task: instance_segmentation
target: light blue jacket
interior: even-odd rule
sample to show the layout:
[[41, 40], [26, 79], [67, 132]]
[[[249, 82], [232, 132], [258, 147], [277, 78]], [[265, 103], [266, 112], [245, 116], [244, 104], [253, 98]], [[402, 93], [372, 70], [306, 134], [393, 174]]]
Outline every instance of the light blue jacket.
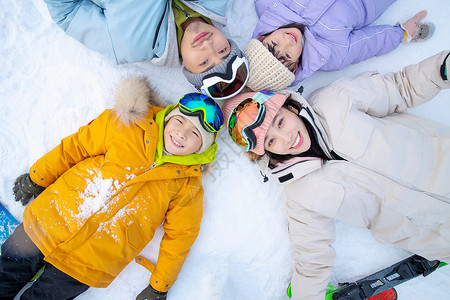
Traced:
[[[176, 37], [176, 30], [172, 6], [172, 1], [161, 0], [44, 0], [53, 19], [65, 32], [82, 43], [88, 48], [100, 52], [117, 63], [135, 62], [149, 60], [158, 65], [177, 66], [181, 64]], [[226, 22], [225, 16], [227, 0], [209, 0], [191, 1], [179, 0], [183, 3], [211, 20], [215, 26], [221, 28]]]
[[255, 0], [255, 7], [259, 19], [252, 37], [257, 39], [283, 26], [294, 23], [299, 23], [305, 25], [305, 38], [301, 64], [296, 72], [294, 81], [291, 86], [295, 85], [312, 75], [316, 71], [335, 71], [377, 55], [386, 54], [399, 46], [403, 38], [403, 29], [398, 25], [393, 26], [387, 25], [369, 26], [396, 0], [271, 0]]

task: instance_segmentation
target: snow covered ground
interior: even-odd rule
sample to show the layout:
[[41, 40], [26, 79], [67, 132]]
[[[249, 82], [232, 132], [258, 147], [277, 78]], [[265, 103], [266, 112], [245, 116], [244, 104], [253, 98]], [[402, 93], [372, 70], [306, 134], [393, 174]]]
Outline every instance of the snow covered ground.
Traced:
[[[115, 65], [99, 54], [89, 50], [63, 33], [51, 20], [41, 0], [1, 0], [0, 16], [0, 201], [8, 207], [15, 217], [21, 220], [23, 207], [14, 201], [11, 188], [15, 178], [28, 170], [35, 160], [59, 143], [60, 139], [70, 134], [93, 119], [106, 108], [111, 108], [113, 92], [120, 81], [129, 76], [146, 75], [157, 92], [167, 103], [175, 103], [185, 93], [193, 91], [179, 69], [159, 68], [147, 63]], [[216, 161], [204, 177], [204, 217], [201, 231], [175, 284], [169, 293], [168, 299], [198, 299], [205, 300], [226, 299], [288, 299], [285, 294], [292, 270], [284, 203], [285, 199], [282, 190], [273, 182], [263, 183], [259, 172], [230, 141], [223, 131], [219, 137], [219, 149]], [[352, 76], [367, 70], [377, 70], [382, 73], [396, 70], [450, 47], [450, 2], [446, 0], [398, 0], [376, 23], [392, 24], [406, 20], [422, 9], [427, 9], [429, 13], [427, 20], [433, 21], [437, 27], [434, 37], [428, 42], [403, 45], [385, 56], [373, 58], [338, 72], [316, 74], [304, 82], [306, 97], [315, 89], [343, 76]], [[357, 229], [338, 223], [337, 257], [331, 283], [355, 280], [410, 255], [404, 251], [377, 243], [365, 229]], [[149, 272], [133, 261], [107, 289], [91, 289], [77, 299], [133, 299], [148, 284]], [[445, 267], [425, 278], [415, 279], [398, 287], [399, 300], [449, 299], [450, 267]], [[224, 31], [243, 48], [250, 39], [256, 19], [252, 0], [229, 0], [228, 25]], [[431, 102], [410, 112], [450, 125], [450, 91], [443, 91]], [[154, 239], [143, 252], [144, 256], [155, 261], [162, 233], [160, 229]]]

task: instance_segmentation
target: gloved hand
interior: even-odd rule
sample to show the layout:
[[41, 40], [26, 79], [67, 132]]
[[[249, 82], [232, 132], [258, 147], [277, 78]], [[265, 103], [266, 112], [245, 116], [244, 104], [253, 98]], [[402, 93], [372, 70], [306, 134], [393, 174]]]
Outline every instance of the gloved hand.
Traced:
[[161, 292], [156, 290], [150, 285], [144, 289], [136, 298], [136, 300], [165, 300], [167, 296], [167, 292]]
[[435, 28], [434, 24], [430, 22], [425, 22], [421, 21], [427, 16], [427, 11], [423, 10], [416, 14], [415, 16], [404, 23], [400, 25], [403, 28], [407, 35], [406, 42], [414, 42], [423, 41], [429, 39], [433, 35]]
[[16, 179], [14, 183], [13, 190], [15, 197], [15, 201], [21, 201], [24, 206], [28, 204], [32, 197], [36, 197], [45, 190], [45, 188], [34, 183], [30, 178], [29, 173], [26, 173], [21, 175]]

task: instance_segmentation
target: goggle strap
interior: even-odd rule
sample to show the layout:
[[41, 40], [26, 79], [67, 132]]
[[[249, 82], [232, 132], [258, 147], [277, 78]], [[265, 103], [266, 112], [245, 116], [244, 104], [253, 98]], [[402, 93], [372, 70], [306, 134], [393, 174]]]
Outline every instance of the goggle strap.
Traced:
[[[234, 78], [233, 74], [234, 75], [233, 69], [233, 65], [236, 60], [239, 57], [236, 55], [232, 58], [231, 58], [227, 65], [227, 68], [225, 74], [221, 72], [217, 72], [209, 74], [205, 76], [204, 77], [202, 81], [204, 82], [207, 79], [212, 78], [217, 76], [218, 77], [222, 80], [224, 81], [228, 81]], [[230, 75], [230, 78], [224, 78], [224, 75]], [[243, 61], [239, 66], [243, 63], [245, 62]], [[238, 69], [237, 67], [236, 71]]]
[[265, 118], [265, 106], [261, 105], [262, 112], [259, 116], [255, 122], [243, 128], [242, 133], [243, 131], [243, 135], [246, 140], [248, 145], [247, 150], [248, 151], [254, 149], [254, 147], [256, 147], [257, 142], [257, 138], [255, 134], [253, 133], [253, 129], [254, 129], [260, 126], [263, 122]]
[[275, 94], [269, 91], [265, 90], [262, 90], [256, 93], [252, 96], [252, 99], [256, 100], [258, 103], [262, 104], [266, 101], [270, 99], [271, 97], [275, 95]]

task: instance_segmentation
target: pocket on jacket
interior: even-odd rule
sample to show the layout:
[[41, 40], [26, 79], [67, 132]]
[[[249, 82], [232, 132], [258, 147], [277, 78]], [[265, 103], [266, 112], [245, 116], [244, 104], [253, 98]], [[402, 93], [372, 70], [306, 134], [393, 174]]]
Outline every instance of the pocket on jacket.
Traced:
[[64, 182], [68, 189], [69, 190], [75, 191], [79, 193], [84, 191], [85, 190], [86, 182], [82, 177], [81, 175], [77, 174], [72, 170], [68, 170], [60, 177]]
[[372, 123], [374, 118], [360, 111], [350, 112], [344, 128], [336, 144], [335, 152], [344, 154], [349, 157], [354, 159], [358, 159], [362, 157], [366, 151], [366, 149], [372, 137], [374, 126]]
[[126, 231], [126, 235], [128, 244], [133, 248], [136, 250], [140, 251], [146, 244], [146, 242], [141, 233], [139, 227], [140, 225], [134, 221], [129, 225], [129, 226]]
[[375, 239], [383, 243], [387, 243], [392, 244], [400, 243], [412, 237], [417, 237], [421, 234], [421, 230], [413, 220], [409, 217], [389, 207], [383, 207], [379, 214], [373, 221], [370, 227], [371, 232]]

